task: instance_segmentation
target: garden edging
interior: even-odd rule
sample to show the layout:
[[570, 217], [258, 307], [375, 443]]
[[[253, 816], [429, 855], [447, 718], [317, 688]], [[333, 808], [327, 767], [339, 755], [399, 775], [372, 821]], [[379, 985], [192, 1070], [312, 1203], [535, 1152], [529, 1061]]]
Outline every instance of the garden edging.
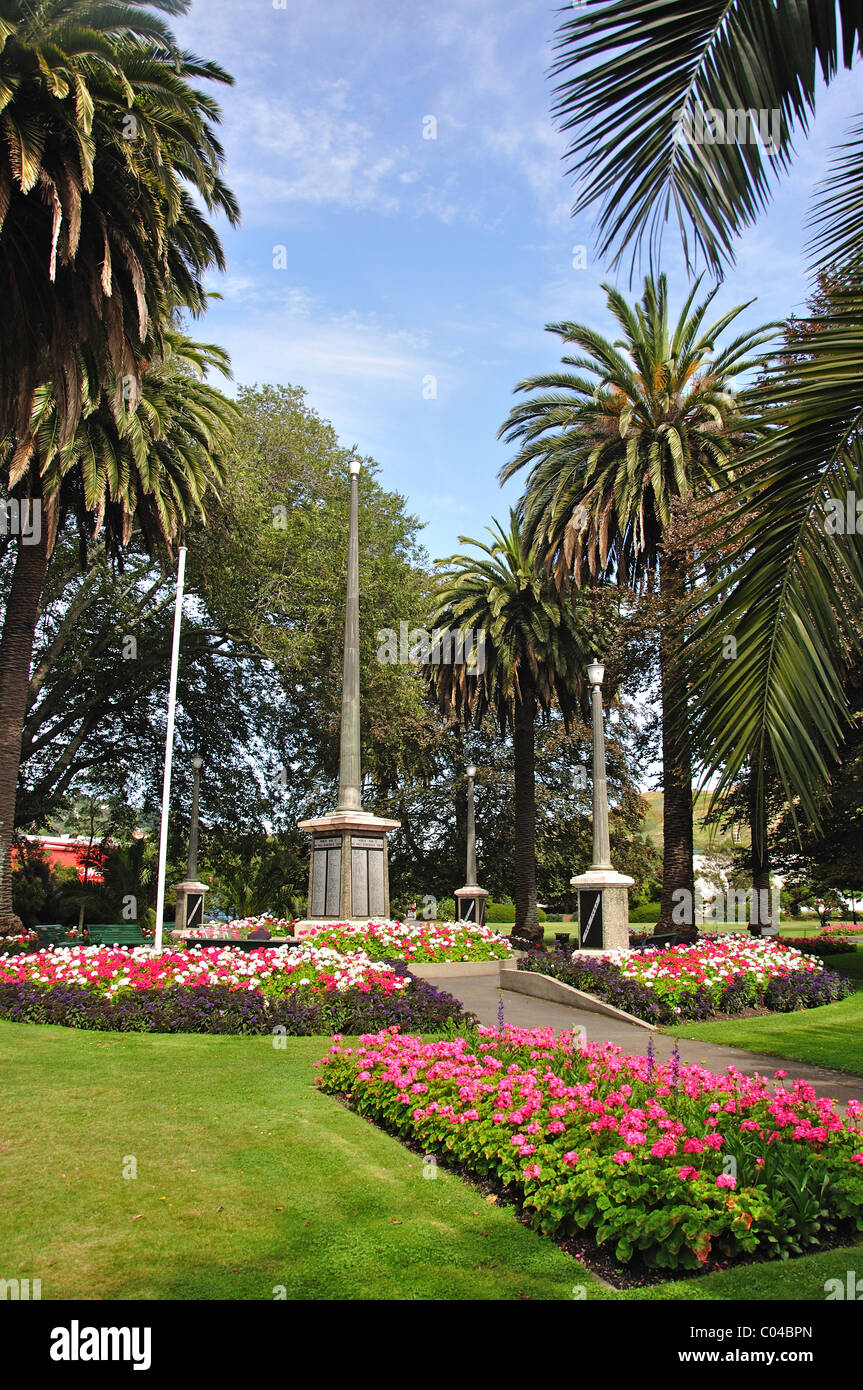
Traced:
[[494, 959], [485, 961], [469, 961], [407, 962], [408, 968], [412, 975], [428, 980], [471, 977], [496, 977], [510, 964], [509, 960]]
[[594, 1012], [632, 1024], [649, 1031], [657, 1031], [655, 1025], [615, 1007], [591, 995], [564, 983], [551, 976], [536, 972], [522, 972], [510, 969], [500, 971], [500, 988], [559, 1003], [590, 1012]]

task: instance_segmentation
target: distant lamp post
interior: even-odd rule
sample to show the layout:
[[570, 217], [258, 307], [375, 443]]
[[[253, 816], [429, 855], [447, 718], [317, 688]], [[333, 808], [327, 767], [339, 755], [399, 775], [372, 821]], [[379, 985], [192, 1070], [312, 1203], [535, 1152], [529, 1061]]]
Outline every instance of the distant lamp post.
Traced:
[[455, 895], [458, 920], [483, 924], [485, 920], [485, 903], [488, 893], [477, 886], [475, 812], [475, 781], [478, 769], [472, 764], [466, 768], [467, 782], [467, 850], [466, 883], [461, 889], [456, 890]]
[[201, 769], [203, 765], [203, 759], [196, 753], [192, 758], [191, 762], [193, 770], [193, 790], [187, 875], [189, 880], [195, 880], [197, 875], [197, 861], [199, 826], [199, 798]]
[[175, 886], [176, 897], [175, 934], [182, 935], [202, 925], [204, 917], [204, 900], [209, 887], [197, 879], [197, 866], [199, 831], [199, 802], [200, 782], [203, 758], [196, 752], [191, 759], [193, 771], [193, 786], [187, 870], [187, 879]]
[[581, 949], [624, 950], [629, 949], [628, 889], [635, 881], [615, 871], [611, 863], [609, 830], [606, 761], [601, 688], [605, 672], [604, 665], [596, 659], [586, 667], [591, 695], [593, 774], [592, 804], [593, 822], [593, 859], [588, 871], [573, 878], [570, 884], [578, 889], [579, 903], [579, 942]]

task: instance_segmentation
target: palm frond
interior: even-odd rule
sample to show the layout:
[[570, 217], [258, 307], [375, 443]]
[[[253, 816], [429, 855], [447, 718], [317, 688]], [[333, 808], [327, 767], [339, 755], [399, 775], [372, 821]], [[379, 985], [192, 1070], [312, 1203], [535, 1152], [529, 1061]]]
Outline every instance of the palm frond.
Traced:
[[599, 255], [618, 262], [631, 245], [633, 268], [645, 242], [654, 263], [668, 218], [677, 219], [688, 265], [703, 255], [715, 275], [733, 259], [733, 239], [768, 203], [777, 175], [791, 163], [795, 128], [805, 133], [814, 110], [819, 67], [825, 81], [834, 75], [840, 63], [850, 68], [863, 45], [863, 10], [857, 0], [841, 0], [837, 10], [831, 0], [589, 0], [560, 22], [552, 75], [560, 79], [553, 110], [561, 129], [575, 132], [568, 153], [569, 171], [583, 186], [574, 211], [598, 204]]

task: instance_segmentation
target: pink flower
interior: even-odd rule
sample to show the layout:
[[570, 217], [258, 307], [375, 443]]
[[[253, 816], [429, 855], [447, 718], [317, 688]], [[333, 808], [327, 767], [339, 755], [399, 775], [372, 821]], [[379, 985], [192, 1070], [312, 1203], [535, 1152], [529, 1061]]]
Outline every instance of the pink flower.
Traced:
[[678, 1171], [678, 1175], [680, 1179], [687, 1180], [693, 1180], [699, 1177], [698, 1170], [691, 1166], [683, 1166]]
[[538, 1164], [535, 1163], [530, 1165], [523, 1170], [525, 1179], [537, 1178], [537, 1180], [540, 1176], [540, 1168]]
[[563, 1155], [563, 1162], [572, 1165], [578, 1162], [579, 1158], [578, 1152], [570, 1151]]
[[613, 1156], [613, 1162], [622, 1165], [633, 1160], [633, 1155], [630, 1151], [618, 1150]]
[[737, 1187], [736, 1179], [730, 1175], [726, 1174], [721, 1174], [716, 1179], [715, 1186], [723, 1188], [728, 1188], [733, 1189]]
[[863, 1152], [857, 1153], [851, 1156], [851, 1162], [863, 1164]]
[[651, 1149], [651, 1155], [661, 1158], [676, 1154], [677, 1150], [677, 1146], [675, 1142], [667, 1137], [654, 1143]]

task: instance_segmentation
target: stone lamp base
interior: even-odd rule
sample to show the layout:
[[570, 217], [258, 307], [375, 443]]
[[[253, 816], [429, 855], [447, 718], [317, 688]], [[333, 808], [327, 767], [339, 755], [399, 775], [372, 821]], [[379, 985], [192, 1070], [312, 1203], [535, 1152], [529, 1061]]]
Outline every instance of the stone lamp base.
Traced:
[[579, 903], [579, 932], [581, 949], [629, 950], [629, 923], [628, 890], [634, 883], [634, 879], [610, 869], [588, 871], [569, 880], [572, 886], [578, 889]]
[[466, 921], [481, 925], [485, 924], [485, 907], [488, 891], [474, 885], [463, 887], [455, 891], [454, 895], [456, 906], [456, 917], [458, 921]]

